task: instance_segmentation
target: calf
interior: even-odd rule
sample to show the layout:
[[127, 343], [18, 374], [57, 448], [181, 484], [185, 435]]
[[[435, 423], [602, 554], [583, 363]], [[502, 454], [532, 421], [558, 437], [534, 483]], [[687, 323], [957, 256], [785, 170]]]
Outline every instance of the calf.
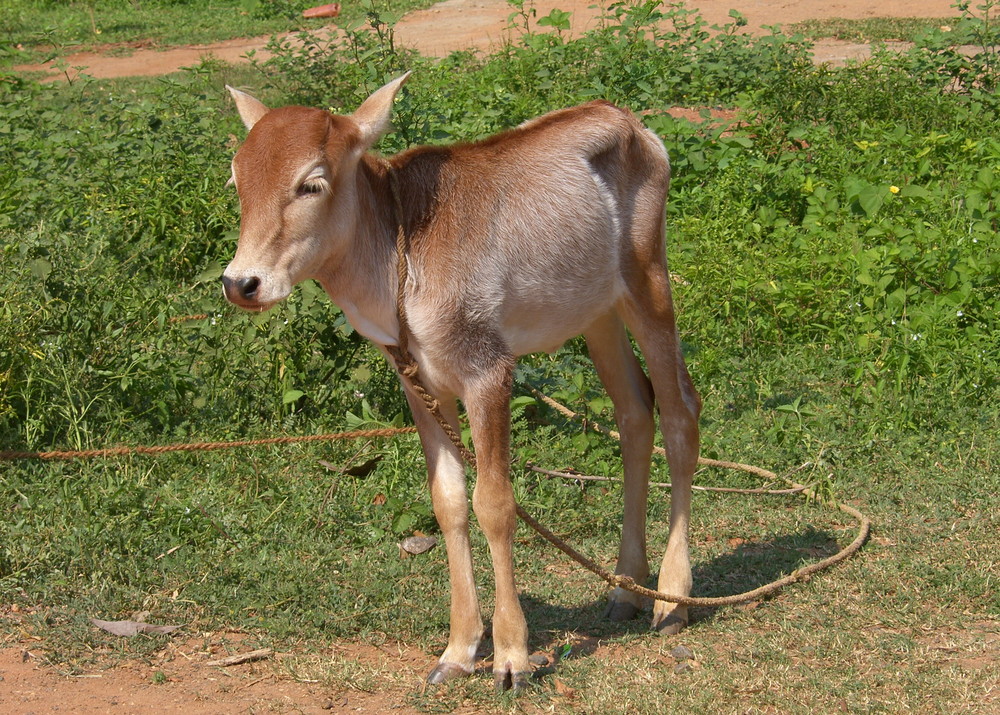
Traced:
[[[349, 117], [297, 106], [270, 110], [248, 94], [229, 88], [248, 133], [231, 166], [242, 209], [237, 254], [222, 275], [226, 298], [242, 308], [262, 312], [288, 296], [298, 282], [316, 278], [354, 326], [384, 352], [399, 341], [395, 239], [399, 227], [409, 236], [405, 304], [411, 331], [409, 343], [427, 389], [438, 398], [448, 422], [458, 429], [457, 398], [464, 403], [479, 463], [471, 504], [489, 543], [495, 577], [494, 674], [498, 689], [524, 687], [529, 671], [526, 622], [518, 600], [512, 556], [516, 517], [510, 478], [510, 396], [516, 357], [538, 351], [552, 351], [580, 333], [614, 405], [624, 465], [624, 519], [616, 572], [643, 582], [649, 575], [644, 531], [656, 400], [673, 483], [669, 538], [658, 581], [659, 590], [686, 597], [691, 587], [688, 541], [691, 478], [698, 458], [700, 402], [681, 356], [665, 254], [664, 211], [670, 167], [664, 145], [629, 112], [602, 101], [553, 112], [478, 143], [415, 148], [386, 159], [367, 152], [390, 127], [391, 108], [407, 74], [376, 91]], [[451, 589], [450, 638], [428, 681], [436, 683], [471, 674], [484, 628], [475, 586], [469, 538], [465, 473], [457, 450], [405, 380], [403, 386], [424, 448], [434, 511], [447, 545]], [[651, 625], [662, 632], [675, 633], [688, 621], [686, 607], [656, 602]], [[616, 621], [634, 616], [644, 605], [636, 595], [618, 588], [611, 593], [607, 614]], [[646, 358], [647, 378], [630, 344], [626, 325]]]

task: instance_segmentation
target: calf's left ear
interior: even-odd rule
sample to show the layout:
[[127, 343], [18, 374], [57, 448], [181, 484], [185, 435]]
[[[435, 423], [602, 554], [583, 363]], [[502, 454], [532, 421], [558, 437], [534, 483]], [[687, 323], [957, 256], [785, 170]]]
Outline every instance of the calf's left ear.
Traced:
[[359, 108], [351, 116], [361, 129], [363, 145], [370, 147], [390, 129], [393, 103], [401, 87], [409, 77], [412, 72], [408, 72], [400, 77], [390, 82], [375, 92], [361, 104]]

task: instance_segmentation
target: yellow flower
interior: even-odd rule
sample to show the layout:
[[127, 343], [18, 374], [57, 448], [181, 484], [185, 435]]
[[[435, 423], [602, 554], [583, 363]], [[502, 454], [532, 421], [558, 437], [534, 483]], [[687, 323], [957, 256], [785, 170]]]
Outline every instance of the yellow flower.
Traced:
[[889, 188], [890, 193], [895, 194], [899, 193], [900, 189], [898, 186], [892, 185]]

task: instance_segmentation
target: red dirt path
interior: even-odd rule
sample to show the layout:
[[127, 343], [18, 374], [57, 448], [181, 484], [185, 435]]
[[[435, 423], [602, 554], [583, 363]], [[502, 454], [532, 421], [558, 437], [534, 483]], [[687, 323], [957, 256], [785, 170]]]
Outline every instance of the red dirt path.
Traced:
[[[412, 47], [427, 55], [442, 56], [454, 50], [472, 48], [486, 50], [503, 42], [508, 17], [513, 9], [503, 0], [444, 0], [433, 7], [406, 15], [395, 27], [397, 39], [402, 45]], [[729, 9], [734, 8], [745, 14], [751, 31], [775, 24], [787, 25], [807, 19], [889, 17], [954, 17], [953, 0], [884, 0], [876, 4], [863, 0], [833, 0], [827, 3], [816, 0], [692, 0], [686, 4], [698, 9], [709, 25], [729, 22]], [[198, 64], [206, 56], [230, 62], [241, 62], [248, 51], [255, 50], [258, 58], [264, 58], [268, 37], [236, 39], [217, 43], [160, 50], [138, 47], [128, 57], [107, 55], [100, 52], [82, 52], [62, 57], [70, 67], [86, 67], [87, 74], [99, 78], [140, 75], [160, 75]], [[571, 12], [572, 32], [580, 33], [595, 26], [598, 13], [594, 0], [537, 0], [535, 7], [540, 18], [557, 8]], [[839, 62], [864, 56], [868, 51], [868, 45], [831, 41], [816, 42], [815, 55], [818, 62]], [[49, 71], [55, 79], [62, 77], [50, 64], [15, 67], [18, 71]]]

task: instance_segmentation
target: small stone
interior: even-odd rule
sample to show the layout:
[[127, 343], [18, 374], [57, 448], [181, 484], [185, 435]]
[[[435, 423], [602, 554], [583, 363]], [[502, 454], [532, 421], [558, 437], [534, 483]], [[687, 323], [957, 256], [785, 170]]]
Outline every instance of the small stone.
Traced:
[[679, 675], [688, 673], [694, 670], [694, 667], [690, 661], [683, 661], [676, 664], [674, 668], [674, 673]]
[[670, 651], [670, 655], [678, 661], [683, 661], [692, 659], [694, 655], [692, 650], [686, 646], [680, 645], [675, 647]]
[[538, 666], [546, 666], [550, 663], [549, 659], [546, 655], [537, 653], [529, 656], [528, 660], [532, 664]]

